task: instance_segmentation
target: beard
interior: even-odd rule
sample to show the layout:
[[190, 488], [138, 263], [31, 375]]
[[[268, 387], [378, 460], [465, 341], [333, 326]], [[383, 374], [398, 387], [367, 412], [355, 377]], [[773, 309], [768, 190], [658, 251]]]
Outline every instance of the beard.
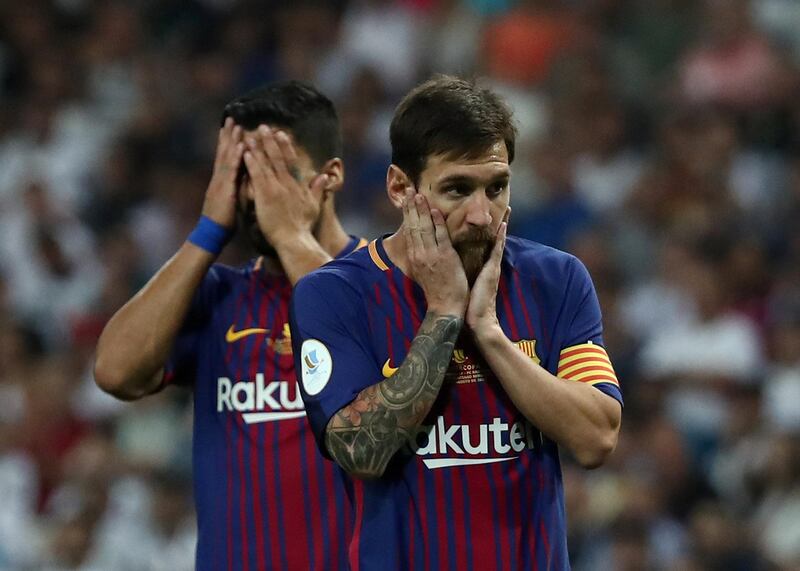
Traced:
[[462, 262], [469, 285], [472, 286], [489, 257], [496, 240], [495, 235], [490, 232], [488, 228], [480, 228], [471, 230], [453, 242], [453, 246], [460, 258]]
[[238, 210], [239, 226], [244, 232], [251, 247], [260, 255], [277, 260], [279, 256], [273, 246], [269, 243], [259, 227], [254, 205], [250, 202], [245, 210]]

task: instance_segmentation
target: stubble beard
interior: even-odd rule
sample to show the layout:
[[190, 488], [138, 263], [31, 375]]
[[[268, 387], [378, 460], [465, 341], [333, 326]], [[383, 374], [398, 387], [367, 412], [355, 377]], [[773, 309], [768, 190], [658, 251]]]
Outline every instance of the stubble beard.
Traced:
[[[280, 262], [279, 256], [276, 250], [263, 234], [259, 225], [254, 206], [250, 205], [244, 210], [238, 209], [239, 226], [246, 234], [249, 244], [257, 254], [274, 260]], [[320, 228], [322, 221], [322, 212], [311, 229], [313, 237], [318, 237]]]
[[259, 227], [254, 208], [248, 208], [243, 211], [239, 210], [239, 226], [244, 232], [250, 245], [257, 254], [274, 259], [278, 260], [278, 255], [276, 251], [266, 238]]

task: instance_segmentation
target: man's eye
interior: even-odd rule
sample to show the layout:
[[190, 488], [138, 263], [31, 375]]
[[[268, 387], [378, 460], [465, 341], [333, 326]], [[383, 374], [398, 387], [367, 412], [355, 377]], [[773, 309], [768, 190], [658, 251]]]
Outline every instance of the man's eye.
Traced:
[[452, 194], [462, 196], [466, 195], [470, 193], [470, 188], [466, 185], [450, 185], [452, 186], [445, 187], [444, 191], [449, 194]]
[[500, 183], [495, 183], [487, 188], [487, 194], [490, 196], [496, 196], [502, 193], [505, 189], [507, 185], [507, 182]]

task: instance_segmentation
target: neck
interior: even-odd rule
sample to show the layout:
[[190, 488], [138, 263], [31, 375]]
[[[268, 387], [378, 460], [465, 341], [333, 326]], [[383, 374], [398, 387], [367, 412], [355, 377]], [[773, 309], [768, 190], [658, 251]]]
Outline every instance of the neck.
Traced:
[[[314, 236], [325, 251], [332, 257], [338, 255], [347, 245], [350, 240], [350, 236], [344, 230], [335, 212], [332, 198], [328, 198], [323, 205], [317, 225], [313, 230]], [[285, 274], [279, 258], [262, 254], [257, 266], [272, 274]]]
[[402, 231], [402, 226], [395, 233], [383, 240], [383, 246], [386, 253], [390, 259], [405, 275], [410, 276], [410, 268], [407, 255], [407, 250], [405, 237]]
[[334, 208], [333, 199], [331, 195], [323, 204], [318, 224], [315, 230], [315, 236], [324, 250], [333, 257], [339, 254], [347, 245], [350, 240], [350, 236], [344, 230]]

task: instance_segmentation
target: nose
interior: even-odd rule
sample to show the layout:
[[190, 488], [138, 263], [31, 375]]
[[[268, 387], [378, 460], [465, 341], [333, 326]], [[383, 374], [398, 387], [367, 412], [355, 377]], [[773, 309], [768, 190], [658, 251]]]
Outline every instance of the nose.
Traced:
[[467, 198], [465, 222], [470, 225], [481, 227], [491, 225], [492, 219], [490, 205], [490, 201], [484, 192], [477, 191]]

